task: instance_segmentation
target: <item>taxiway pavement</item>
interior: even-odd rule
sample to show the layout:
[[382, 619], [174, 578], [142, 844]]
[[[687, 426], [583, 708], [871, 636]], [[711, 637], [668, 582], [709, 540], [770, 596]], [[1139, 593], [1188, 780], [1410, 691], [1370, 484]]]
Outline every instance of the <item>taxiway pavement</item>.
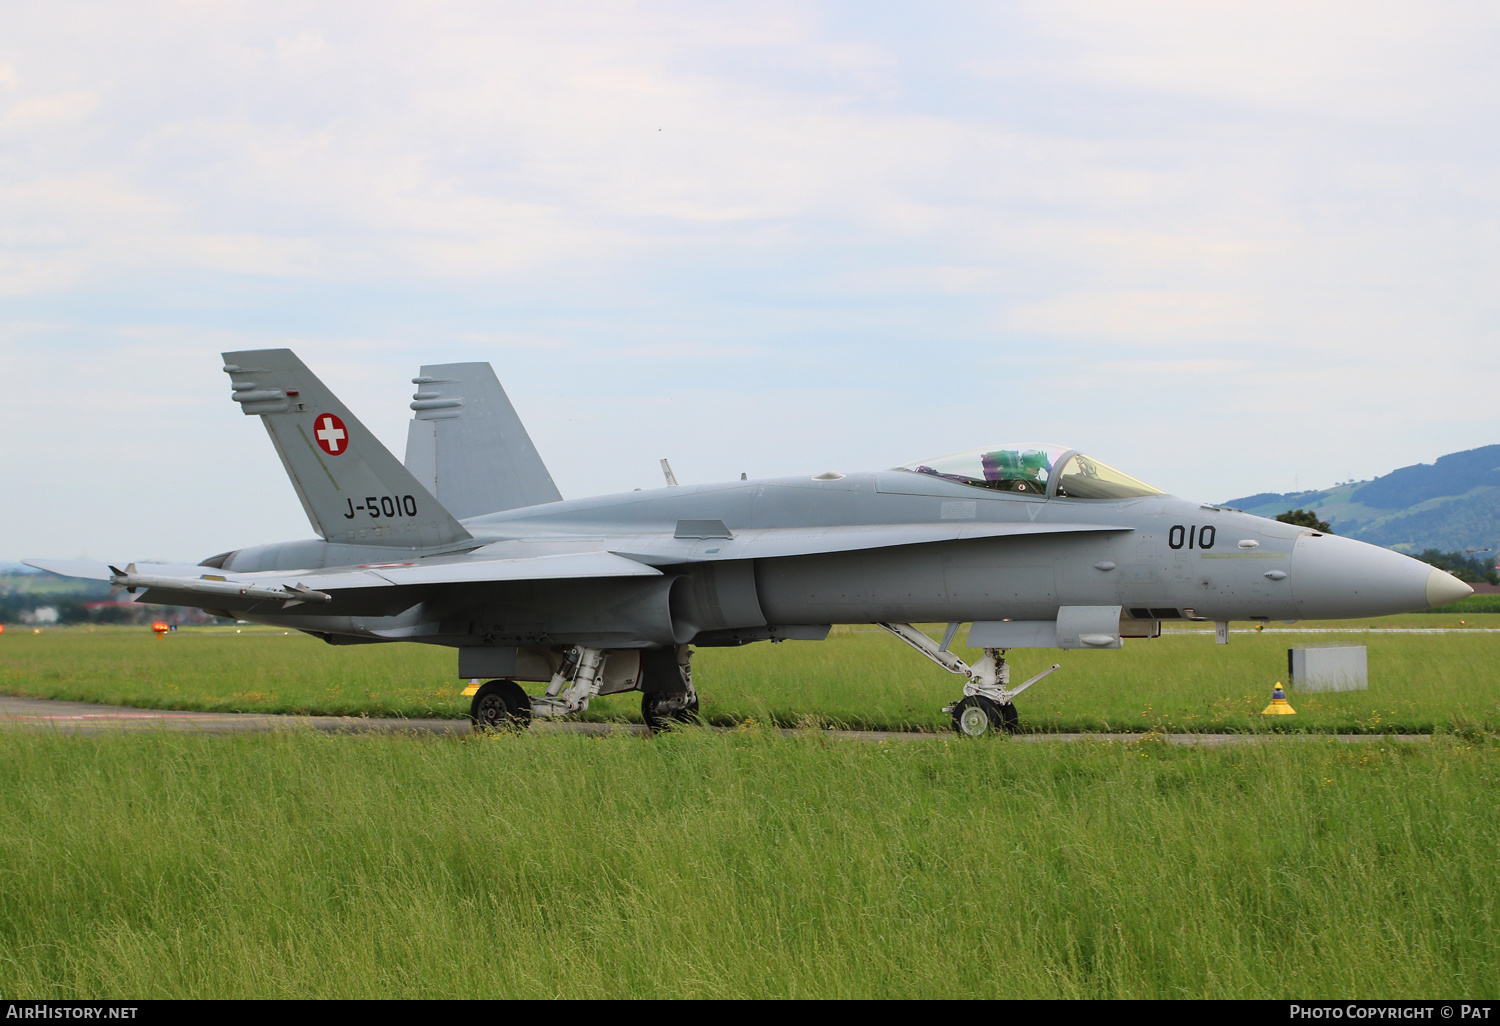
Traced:
[[[333, 733], [368, 732], [465, 735], [473, 730], [468, 720], [284, 715], [255, 713], [225, 713], [146, 709], [0, 695], [0, 728], [41, 730], [94, 736], [160, 730], [218, 734], [260, 732], [282, 729], [310, 729]], [[1152, 739], [1179, 745], [1224, 745], [1274, 737], [1316, 740], [1331, 735], [1076, 733], [1017, 734], [1012, 740], [1029, 743], [1084, 740], [1130, 742]], [[531, 728], [537, 732], [603, 734], [617, 731], [640, 734], [648, 732], [642, 724], [537, 720]], [[835, 738], [875, 742], [895, 740], [946, 740], [955, 737], [949, 733], [894, 732], [829, 729], [825, 734]], [[1429, 735], [1335, 735], [1340, 741], [1357, 742], [1386, 740], [1426, 741]], [[781, 732], [790, 735], [798, 732], [788, 729]]]

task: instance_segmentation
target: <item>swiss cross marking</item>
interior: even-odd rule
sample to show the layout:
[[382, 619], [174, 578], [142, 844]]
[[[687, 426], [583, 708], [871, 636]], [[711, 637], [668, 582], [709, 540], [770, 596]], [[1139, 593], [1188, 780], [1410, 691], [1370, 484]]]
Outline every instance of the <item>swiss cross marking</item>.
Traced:
[[314, 435], [320, 448], [329, 455], [338, 455], [346, 450], [347, 433], [344, 424], [340, 418], [332, 414], [321, 414], [316, 418]]

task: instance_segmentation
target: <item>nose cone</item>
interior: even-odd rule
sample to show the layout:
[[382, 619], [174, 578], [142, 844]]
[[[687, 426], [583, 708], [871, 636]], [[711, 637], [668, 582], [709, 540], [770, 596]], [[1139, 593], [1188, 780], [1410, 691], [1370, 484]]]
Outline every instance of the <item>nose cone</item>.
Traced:
[[1426, 585], [1426, 597], [1428, 606], [1433, 608], [1449, 604], [1473, 594], [1473, 588], [1441, 569], [1433, 568], [1429, 573]]
[[1305, 534], [1296, 540], [1290, 564], [1294, 596], [1299, 616], [1306, 619], [1332, 619], [1377, 616], [1421, 610], [1448, 603], [1471, 592], [1468, 586], [1427, 564], [1391, 550], [1337, 536]]

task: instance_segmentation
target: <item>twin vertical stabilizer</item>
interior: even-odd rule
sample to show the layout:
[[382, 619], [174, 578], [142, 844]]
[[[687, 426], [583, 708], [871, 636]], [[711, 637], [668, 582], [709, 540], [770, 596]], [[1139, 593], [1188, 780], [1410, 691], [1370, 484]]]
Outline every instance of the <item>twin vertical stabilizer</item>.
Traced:
[[559, 501], [561, 496], [525, 428], [488, 362], [424, 365], [413, 382], [418, 387], [410, 405], [415, 415], [409, 426], [405, 466], [456, 517], [462, 519], [488, 513]]
[[395, 547], [436, 548], [473, 540], [468, 531], [438, 502], [429, 488], [420, 483], [289, 349], [274, 349], [223, 353], [226, 371], [231, 377], [234, 399], [247, 415], [261, 416], [315, 531], [329, 542]]

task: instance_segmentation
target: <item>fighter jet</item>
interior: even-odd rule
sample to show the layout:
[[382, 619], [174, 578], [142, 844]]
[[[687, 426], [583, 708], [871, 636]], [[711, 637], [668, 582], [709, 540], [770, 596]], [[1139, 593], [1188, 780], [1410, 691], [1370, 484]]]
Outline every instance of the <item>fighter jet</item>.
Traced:
[[[1125, 640], [1158, 637], [1164, 620], [1214, 621], [1219, 642], [1228, 642], [1228, 622], [1369, 617], [1444, 605], [1472, 592], [1444, 571], [1387, 549], [1169, 495], [1076, 449], [1054, 444], [1008, 444], [938, 456], [875, 471], [678, 486], [666, 463], [667, 487], [564, 501], [489, 364], [424, 366], [416, 379], [406, 463], [399, 462], [289, 349], [223, 353], [235, 403], [264, 424], [318, 538], [224, 551], [192, 566], [27, 560], [45, 571], [109, 581], [147, 603], [196, 606], [218, 615], [304, 631], [334, 645], [407, 642], [454, 647], [457, 678], [488, 682], [466, 688], [476, 729], [527, 726], [533, 717], [577, 715], [598, 695], [639, 690], [644, 721], [657, 728], [699, 713], [690, 667], [693, 648], [825, 638], [835, 623], [880, 625], [963, 683], [947, 710], [958, 733], [973, 736], [1018, 728], [1014, 698], [1048, 672], [1012, 687], [1005, 655], [1010, 649], [1119, 649]], [[970, 666], [950, 649], [965, 622], [968, 646], [984, 654]], [[941, 643], [911, 624], [947, 623]]]

